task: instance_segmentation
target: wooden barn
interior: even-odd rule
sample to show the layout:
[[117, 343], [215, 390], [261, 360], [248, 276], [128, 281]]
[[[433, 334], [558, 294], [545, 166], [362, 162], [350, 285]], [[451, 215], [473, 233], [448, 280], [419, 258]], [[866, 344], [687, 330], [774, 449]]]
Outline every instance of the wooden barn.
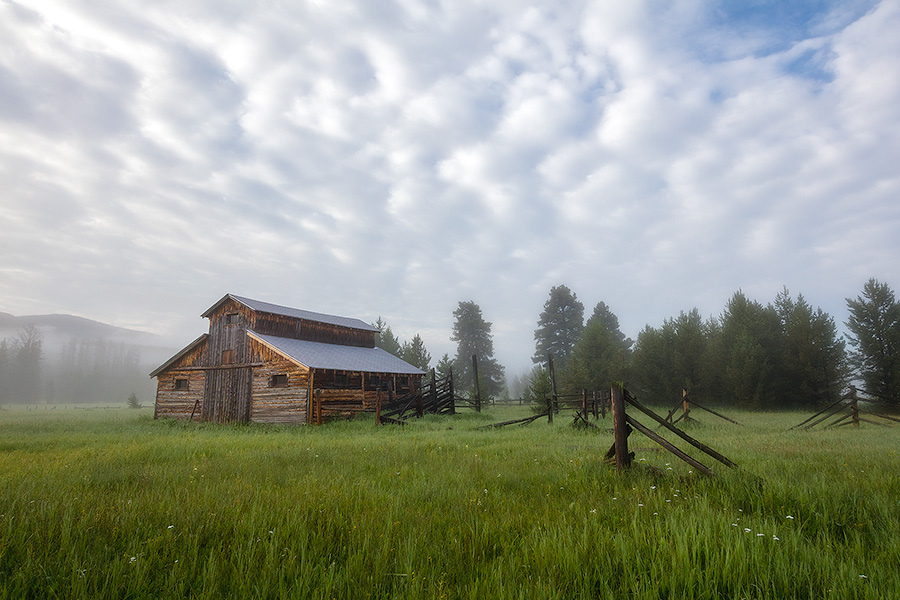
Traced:
[[422, 370], [375, 346], [377, 329], [361, 320], [300, 310], [227, 294], [201, 316], [209, 319], [209, 333], [202, 335], [151, 373], [157, 380], [155, 418], [196, 419], [209, 422], [313, 423], [329, 417], [373, 411], [381, 399], [420, 392]]

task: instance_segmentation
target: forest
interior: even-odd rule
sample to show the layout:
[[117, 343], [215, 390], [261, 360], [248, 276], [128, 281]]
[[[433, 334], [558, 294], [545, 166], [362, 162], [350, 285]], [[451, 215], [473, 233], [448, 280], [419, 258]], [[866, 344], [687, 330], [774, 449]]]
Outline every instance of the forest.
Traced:
[[97, 338], [71, 339], [59, 349], [46, 351], [41, 328], [29, 324], [21, 328], [16, 335], [0, 340], [0, 404], [73, 403], [124, 403], [132, 394], [146, 402], [153, 402], [154, 382], [147, 376], [148, 368], [143, 359], [140, 346]]
[[534, 371], [511, 384], [527, 398], [538, 400], [549, 393], [549, 356], [555, 361], [557, 385], [566, 393], [603, 389], [618, 381], [649, 402], [669, 404], [686, 392], [699, 401], [754, 410], [814, 408], [837, 400], [852, 382], [861, 386], [870, 398], [895, 406], [900, 405], [900, 308], [889, 285], [870, 278], [859, 296], [847, 299], [846, 336], [841, 335], [833, 317], [812, 305], [800, 294], [795, 297], [785, 288], [765, 305], [746, 296], [741, 290], [734, 293], [719, 316], [703, 319], [696, 308], [667, 319], [659, 327], [646, 326], [633, 341], [620, 331], [618, 320], [603, 301], [598, 303], [589, 319], [583, 323], [584, 306], [567, 286], [553, 286], [535, 331]]

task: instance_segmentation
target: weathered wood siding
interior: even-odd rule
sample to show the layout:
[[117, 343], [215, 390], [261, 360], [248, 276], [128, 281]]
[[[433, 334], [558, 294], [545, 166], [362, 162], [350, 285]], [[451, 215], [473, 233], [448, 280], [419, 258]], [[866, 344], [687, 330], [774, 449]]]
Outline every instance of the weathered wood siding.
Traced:
[[[225, 351], [233, 351], [233, 357], [229, 364], [249, 364], [249, 351], [246, 332], [253, 316], [253, 312], [243, 305], [229, 299], [209, 315], [210, 322], [209, 335], [209, 359], [208, 366], [219, 366], [224, 364]], [[237, 315], [234, 319], [229, 322], [229, 314]]]
[[[155, 409], [155, 418], [164, 418], [189, 419], [195, 410], [194, 418], [199, 420], [202, 407], [202, 402], [205, 384], [205, 373], [201, 370], [193, 370], [191, 371], [169, 371], [157, 377], [157, 393]], [[186, 379], [189, 387], [185, 390], [175, 389], [175, 379]]]
[[201, 420], [218, 423], [246, 423], [249, 419], [250, 407], [252, 371], [251, 367], [242, 367], [228, 368], [224, 367], [206, 370], [206, 381], [202, 405]]
[[[250, 340], [251, 354], [253, 362], [264, 362], [263, 366], [254, 368], [253, 373], [251, 393], [250, 421], [264, 423], [283, 423], [306, 424], [309, 378], [309, 370], [286, 359], [262, 345]], [[273, 375], [287, 375], [287, 383], [286, 387], [269, 387]]]
[[247, 327], [260, 334], [319, 342], [362, 347], [375, 347], [375, 332], [350, 328], [289, 317], [281, 315], [260, 312], [251, 315]]
[[[189, 419], [196, 406], [195, 418], [199, 419], [205, 385], [205, 372], [199, 369], [205, 360], [206, 344], [201, 344], [180, 359], [167, 370], [157, 376], [157, 392], [155, 408], [155, 418], [166, 418]], [[188, 383], [187, 389], [175, 390], [175, 384], [176, 379], [186, 379]]]

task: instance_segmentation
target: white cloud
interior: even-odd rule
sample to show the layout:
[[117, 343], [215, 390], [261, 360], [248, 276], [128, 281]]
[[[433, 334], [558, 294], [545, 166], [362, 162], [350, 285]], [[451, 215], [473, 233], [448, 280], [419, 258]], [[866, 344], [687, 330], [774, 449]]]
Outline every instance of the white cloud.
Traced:
[[227, 291], [370, 320], [381, 314], [405, 339], [420, 331], [435, 358], [453, 348], [448, 339], [457, 300], [474, 299], [494, 324], [498, 357], [516, 371], [529, 367], [535, 322], [550, 287], [565, 282], [589, 308], [602, 299], [615, 310], [627, 334], [693, 307], [716, 314], [737, 287], [768, 301], [785, 285], [836, 314], [867, 277], [896, 278], [900, 135], [898, 2], [843, 5], [798, 24], [779, 15], [737, 22], [729, 6], [714, 1], [660, 6], [643, 3], [433, 3], [407, 1], [286, 5], [199, 3], [89, 5], [75, 1], [46, 3], [36, 8], [5, 1], [0, 12], [0, 309], [21, 314], [56, 311], [161, 329], [194, 331], [204, 326], [196, 315]]

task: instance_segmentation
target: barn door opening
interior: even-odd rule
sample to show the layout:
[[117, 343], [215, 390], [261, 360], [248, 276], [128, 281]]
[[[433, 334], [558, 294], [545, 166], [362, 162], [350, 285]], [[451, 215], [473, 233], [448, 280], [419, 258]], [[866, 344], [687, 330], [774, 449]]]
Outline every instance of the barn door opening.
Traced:
[[244, 423], [249, 421], [252, 373], [250, 367], [240, 367], [238, 368], [223, 368], [210, 370], [207, 374], [201, 416], [202, 421], [221, 423]]

